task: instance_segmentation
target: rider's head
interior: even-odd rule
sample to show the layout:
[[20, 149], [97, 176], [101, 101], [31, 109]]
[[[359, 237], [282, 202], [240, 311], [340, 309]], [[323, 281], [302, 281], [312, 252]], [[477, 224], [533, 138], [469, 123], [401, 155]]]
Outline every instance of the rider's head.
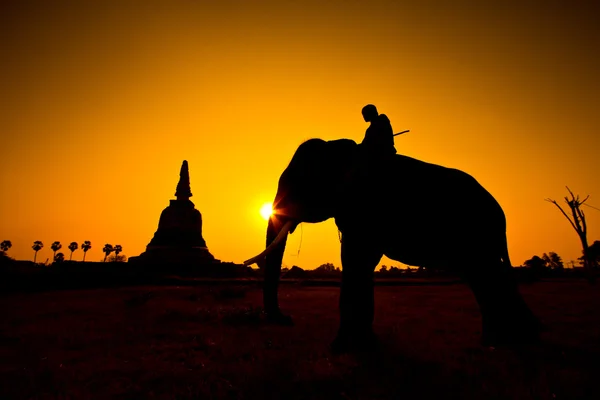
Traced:
[[378, 112], [375, 106], [371, 104], [367, 104], [369, 105], [364, 106], [362, 110], [362, 114], [365, 121], [366, 122], [371, 122], [375, 120], [378, 115]]

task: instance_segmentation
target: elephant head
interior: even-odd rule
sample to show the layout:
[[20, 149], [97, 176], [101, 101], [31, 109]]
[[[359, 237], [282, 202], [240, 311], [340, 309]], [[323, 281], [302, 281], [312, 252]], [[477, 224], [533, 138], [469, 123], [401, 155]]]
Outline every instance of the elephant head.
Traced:
[[277, 291], [282, 261], [288, 233], [292, 233], [301, 222], [317, 223], [336, 216], [340, 203], [339, 198], [348, 179], [357, 148], [356, 142], [349, 140], [326, 141], [319, 139], [310, 139], [300, 145], [287, 167], [280, 176], [277, 193], [273, 202], [273, 212], [268, 222], [266, 242], [266, 248], [261, 254], [246, 261], [245, 265], [257, 264], [264, 267], [264, 301], [265, 311], [270, 318], [285, 323], [290, 321], [283, 317], [279, 309]]

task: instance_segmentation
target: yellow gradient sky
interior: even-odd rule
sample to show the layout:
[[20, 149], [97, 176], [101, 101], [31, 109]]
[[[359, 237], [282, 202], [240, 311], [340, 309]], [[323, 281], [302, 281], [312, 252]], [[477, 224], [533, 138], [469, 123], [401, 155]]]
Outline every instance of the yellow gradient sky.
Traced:
[[[480, 181], [498, 200], [507, 214], [509, 248], [514, 266], [542, 252], [556, 251], [566, 261], [580, 257], [580, 246], [574, 231], [557, 209], [543, 198], [563, 199], [567, 185], [576, 193], [590, 196], [589, 204], [600, 208], [600, 137], [600, 8], [595, 1], [509, 1], [497, 2], [465, 1], [174, 1], [3, 2], [0, 9], [1, 81], [0, 113], [2, 188], [0, 203], [0, 240], [10, 239], [14, 245], [9, 254], [19, 259], [33, 259], [32, 241], [44, 241], [38, 261], [51, 257], [50, 242], [93, 241], [87, 260], [101, 260], [104, 243], [121, 244], [127, 257], [142, 253], [155, 232], [160, 214], [174, 194], [182, 161], [189, 160], [193, 200], [204, 218], [204, 236], [211, 252], [222, 261], [241, 262], [263, 250], [266, 224], [258, 212], [262, 204], [273, 199], [278, 179], [299, 143], [309, 138], [361, 140], [367, 127], [360, 114], [361, 107], [372, 102], [389, 117], [395, 130], [412, 130], [395, 141], [399, 152], [419, 159], [464, 170]], [[303, 224], [290, 238], [283, 263], [310, 269], [329, 261], [340, 267], [338, 232], [332, 220], [318, 225]], [[590, 242], [600, 239], [600, 211], [587, 207]]]

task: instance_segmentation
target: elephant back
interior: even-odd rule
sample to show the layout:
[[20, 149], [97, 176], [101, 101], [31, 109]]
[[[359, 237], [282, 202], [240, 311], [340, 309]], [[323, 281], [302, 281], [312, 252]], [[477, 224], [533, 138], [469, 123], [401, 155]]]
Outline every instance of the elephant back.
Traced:
[[395, 206], [421, 211], [415, 215], [420, 214], [419, 218], [425, 216], [433, 221], [440, 221], [445, 220], [447, 224], [452, 225], [465, 224], [471, 226], [479, 226], [480, 220], [474, 219], [467, 224], [465, 218], [472, 213], [474, 205], [479, 209], [484, 210], [491, 215], [496, 215], [498, 220], [506, 221], [502, 208], [493, 196], [471, 175], [463, 171], [426, 162], [403, 155], [395, 155], [382, 179], [386, 180], [385, 184], [380, 186], [380, 196], [393, 196]]

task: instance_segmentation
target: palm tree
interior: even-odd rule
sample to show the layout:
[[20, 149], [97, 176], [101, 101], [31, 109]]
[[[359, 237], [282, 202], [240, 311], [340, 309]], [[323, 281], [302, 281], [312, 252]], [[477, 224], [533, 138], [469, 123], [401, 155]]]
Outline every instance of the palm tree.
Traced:
[[110, 253], [112, 253], [114, 250], [113, 246], [110, 244], [105, 244], [104, 248], [103, 249], [104, 254], [105, 252], [104, 262], [106, 262], [106, 259]]
[[71, 242], [68, 247], [68, 248], [71, 252], [69, 260], [70, 262], [72, 259], [72, 255], [74, 251], [78, 249], [78, 243], [76, 242]]
[[55, 255], [54, 262], [60, 263], [64, 261], [64, 254], [61, 252], [59, 252], [59, 253]]
[[83, 262], [85, 262], [86, 252], [92, 248], [91, 242], [89, 241], [84, 241], [84, 242], [81, 247], [84, 253], [83, 260]]
[[51, 248], [52, 249], [54, 253], [53, 258], [54, 260], [56, 257], [56, 253], [60, 248], [61, 250], [62, 246], [60, 242], [58, 241], [56, 241], [52, 243]]
[[32, 247], [32, 248], [35, 252], [34, 257], [34, 263], [36, 262], [37, 254], [37, 252], [43, 248], [44, 246], [42, 242], [40, 241], [35, 241]]
[[0, 250], [5, 253], [12, 247], [12, 244], [10, 240], [5, 240], [0, 243]]
[[122, 251], [122, 246], [120, 245], [115, 245], [114, 249], [113, 249], [115, 253], [115, 261], [118, 261], [118, 256]]

